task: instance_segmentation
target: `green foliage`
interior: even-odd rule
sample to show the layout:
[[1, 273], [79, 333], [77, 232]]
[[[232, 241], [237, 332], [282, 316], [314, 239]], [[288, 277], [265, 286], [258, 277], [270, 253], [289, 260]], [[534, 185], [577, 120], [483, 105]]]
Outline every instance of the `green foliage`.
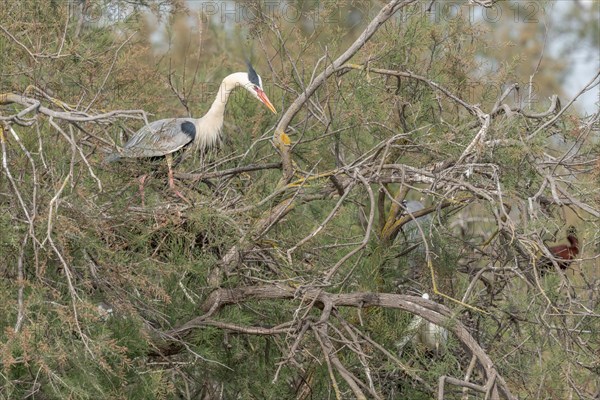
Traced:
[[[569, 112], [536, 118], [496, 111], [481, 143], [462, 156], [480, 132], [481, 122], [469, 109], [424, 80], [388, 75], [377, 70], [409, 72], [446, 89], [462, 101], [489, 113], [506, 84], [529, 78], [538, 46], [490, 50], [489, 32], [498, 29], [509, 39], [513, 33], [461, 17], [441, 21], [424, 12], [389, 20], [350, 61], [365, 68], [338, 71], [319, 88], [289, 126], [295, 175], [286, 183], [279, 168], [218, 175], [218, 171], [281, 162], [281, 152], [270, 144], [277, 117], [240, 90], [228, 102], [221, 146], [183, 158], [174, 171], [192, 174], [216, 173], [211, 177], [177, 179], [177, 185], [192, 204], [183, 203], [167, 186], [166, 163], [162, 159], [103, 164], [106, 153], [123, 144], [144, 122], [123, 117], [76, 123], [30, 111], [17, 123], [2, 126], [3, 162], [0, 187], [0, 398], [103, 399], [239, 398], [244, 399], [330, 398], [355, 396], [337, 369], [331, 374], [316, 332], [325, 305], [304, 296], [311, 287], [328, 294], [369, 293], [412, 294], [426, 292], [453, 312], [446, 328], [463, 323], [519, 398], [568, 398], [575, 386], [587, 394], [598, 390], [597, 333], [597, 225], [573, 199], [598, 209], [598, 137], [585, 134], [584, 120]], [[243, 68], [243, 55], [253, 40], [253, 60], [278, 111], [285, 111], [312, 79], [352, 43], [380, 3], [367, 1], [324, 2], [322, 8], [308, 2], [287, 2], [305, 11], [299, 23], [277, 14], [226, 25], [214, 16], [198, 25], [196, 14], [181, 1], [107, 2], [20, 2], [7, 2], [0, 10], [0, 93], [19, 93], [56, 112], [98, 114], [113, 110], [144, 109], [151, 120], [175, 116], [199, 116], [208, 109], [223, 76]], [[362, 337], [350, 343], [350, 328], [365, 333], [433, 388], [441, 375], [464, 378], [472, 356], [452, 333], [445, 352], [435, 355], [412, 340], [399, 355], [397, 346], [415, 315], [391, 307], [339, 307], [325, 324], [336, 356], [345, 368], [385, 398], [429, 399], [432, 395], [424, 384], [416, 383], [394, 361]], [[532, 259], [540, 256], [538, 237], [564, 242], [562, 226], [577, 220], [585, 259], [563, 276], [549, 273], [532, 282], [522, 278]], [[205, 302], [215, 290], [214, 273], [234, 257], [218, 286], [232, 290], [269, 284], [295, 288], [295, 298], [269, 300], [245, 299], [208, 310]], [[403, 186], [411, 188], [407, 197], [435, 207], [421, 233], [411, 238], [408, 224], [389, 238], [382, 229]], [[540, 68], [541, 99], [556, 92], [564, 64], [546, 54], [552, 68]], [[568, 209], [531, 200], [538, 193], [552, 199], [555, 183], [569, 190]], [[25, 107], [0, 99], [0, 117], [18, 114]], [[579, 34], [597, 31], [597, 25], [573, 10], [568, 20], [586, 22]], [[179, 342], [174, 330], [202, 315], [203, 319]], [[275, 334], [246, 334], [245, 328], [268, 329], [282, 325], [290, 330]], [[535, 42], [540, 32], [529, 26], [522, 28], [523, 43]], [[552, 118], [557, 119], [527, 144], [521, 140]], [[334, 23], [311, 23], [311, 18], [333, 16], [345, 16]], [[543, 102], [525, 108], [528, 113], [544, 113], [549, 105]], [[181, 345], [172, 355], [156, 356], [166, 344]], [[563, 165], [551, 164], [569, 152], [578, 154]], [[279, 220], [275, 214], [286, 200], [294, 200]], [[332, 175], [356, 186], [336, 187]], [[246, 2], [252, 10], [266, 12], [259, 2]], [[486, 383], [476, 367], [471, 382]], [[461, 393], [448, 390], [446, 399], [461, 399]], [[354, 26], [349, 16], [359, 12], [363, 19]], [[138, 182], [145, 173], [143, 203]], [[434, 295], [432, 278], [445, 296]], [[485, 312], [456, 303], [468, 291], [464, 302]], [[111, 16], [108, 2], [122, 12]], [[514, 108], [521, 105], [510, 98], [504, 102]], [[328, 281], [324, 279], [334, 266], [339, 267]], [[390, 172], [383, 165], [400, 165]], [[337, 205], [345, 189], [350, 193]]]

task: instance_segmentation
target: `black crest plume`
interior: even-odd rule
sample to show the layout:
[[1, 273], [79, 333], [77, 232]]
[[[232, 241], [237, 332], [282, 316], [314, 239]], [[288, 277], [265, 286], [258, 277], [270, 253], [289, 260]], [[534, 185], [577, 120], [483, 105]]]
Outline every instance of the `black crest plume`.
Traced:
[[250, 81], [251, 82], [256, 85], [259, 86], [260, 86], [258, 75], [252, 66], [252, 65], [249, 60], [246, 61], [248, 68], [248, 77]]

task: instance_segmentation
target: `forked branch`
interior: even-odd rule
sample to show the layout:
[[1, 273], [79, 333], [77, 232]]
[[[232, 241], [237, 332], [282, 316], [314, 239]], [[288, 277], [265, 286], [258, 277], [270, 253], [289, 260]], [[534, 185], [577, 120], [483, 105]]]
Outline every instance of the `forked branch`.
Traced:
[[[419, 297], [385, 293], [360, 292], [336, 294], [326, 292], [321, 289], [307, 289], [300, 297], [297, 289], [289, 286], [275, 284], [258, 286], [240, 287], [233, 289], [218, 289], [213, 291], [203, 303], [200, 308], [205, 314], [191, 320], [177, 328], [165, 333], [163, 338], [175, 338], [182, 340], [194, 329], [206, 325], [206, 321], [211, 321], [213, 316], [226, 306], [260, 300], [278, 300], [295, 301], [300, 298], [305, 302], [321, 309], [334, 310], [344, 307], [364, 308], [379, 307], [403, 310], [419, 316], [437, 325], [446, 327], [476, 358], [486, 377], [486, 389], [492, 390], [496, 388], [509, 400], [515, 399], [503, 378], [498, 373], [491, 359], [460, 321], [452, 318], [451, 310], [440, 304]], [[173, 354], [179, 351], [181, 346], [170, 342], [158, 344], [153, 354]], [[322, 317], [314, 326], [319, 326], [326, 323], [330, 315], [328, 310]], [[242, 332], [253, 332], [252, 328], [240, 326], [238, 330]], [[264, 329], [256, 334], [265, 334]], [[323, 334], [322, 329], [318, 334]]]

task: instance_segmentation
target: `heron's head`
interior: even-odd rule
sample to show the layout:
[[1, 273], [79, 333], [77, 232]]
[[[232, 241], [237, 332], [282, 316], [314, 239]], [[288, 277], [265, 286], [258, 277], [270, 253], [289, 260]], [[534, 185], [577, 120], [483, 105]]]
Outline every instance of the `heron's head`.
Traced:
[[402, 200], [402, 205], [407, 213], [413, 213], [422, 209], [426, 207], [424, 205], [422, 202], [413, 200]]
[[278, 113], [268, 98], [263, 88], [262, 84], [262, 80], [260, 76], [255, 71], [250, 63], [248, 61], [247, 81], [243, 83], [244, 88], [248, 90], [253, 96], [267, 106], [273, 113]]

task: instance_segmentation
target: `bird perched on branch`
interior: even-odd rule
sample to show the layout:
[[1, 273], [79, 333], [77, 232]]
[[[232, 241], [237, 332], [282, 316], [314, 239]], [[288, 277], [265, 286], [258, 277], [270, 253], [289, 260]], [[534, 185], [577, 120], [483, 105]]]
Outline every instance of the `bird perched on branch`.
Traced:
[[[548, 247], [549, 252], [553, 255], [553, 259], [562, 270], [565, 270], [577, 256], [579, 253], [579, 242], [576, 229], [574, 226], [570, 226], [567, 231], [567, 239], [569, 243], [567, 246], [566, 244]], [[543, 257], [538, 264], [540, 271], [547, 271], [552, 265], [552, 260], [547, 257]]]
[[268, 98], [264, 91], [261, 78], [248, 61], [248, 72], [239, 72], [231, 74], [224, 78], [219, 88], [216, 98], [207, 113], [202, 118], [171, 118], [155, 121], [143, 127], [135, 133], [120, 151], [110, 154], [104, 161], [113, 162], [123, 158], [139, 158], [165, 156], [168, 168], [169, 185], [179, 197], [186, 199], [175, 189], [172, 167], [173, 160], [172, 153], [192, 145], [198, 149], [205, 149], [215, 144], [219, 138], [223, 124], [225, 106], [231, 93], [238, 87], [243, 87], [254, 97], [266, 105], [275, 114], [276, 110]]

